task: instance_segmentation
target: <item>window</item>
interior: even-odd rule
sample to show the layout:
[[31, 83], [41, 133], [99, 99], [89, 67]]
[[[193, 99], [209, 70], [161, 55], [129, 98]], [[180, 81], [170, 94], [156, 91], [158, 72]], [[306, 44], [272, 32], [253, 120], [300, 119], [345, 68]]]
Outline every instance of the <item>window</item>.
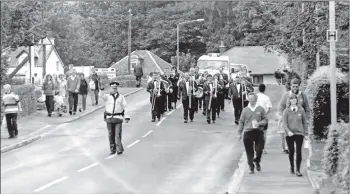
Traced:
[[263, 84], [264, 80], [263, 82], [263, 75], [257, 75], [253, 76], [253, 83], [256, 84]]
[[131, 69], [132, 71], [137, 64], [137, 62], [132, 62], [131, 65]]
[[56, 60], [56, 71], [59, 71], [59, 65], [60, 65], [58, 60], [57, 62]]
[[209, 70], [209, 69], [213, 70], [221, 68], [227, 69], [228, 63], [228, 61], [211, 60], [200, 60], [199, 62], [198, 60], [198, 65], [199, 69]]

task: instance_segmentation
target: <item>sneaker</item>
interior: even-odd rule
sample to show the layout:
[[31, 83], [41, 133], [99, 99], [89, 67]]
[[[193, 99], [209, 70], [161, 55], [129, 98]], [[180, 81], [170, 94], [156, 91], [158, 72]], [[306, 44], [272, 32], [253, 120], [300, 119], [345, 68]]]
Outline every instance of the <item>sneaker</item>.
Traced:
[[184, 120], [184, 123], [188, 123], [188, 120]]
[[73, 115], [76, 115], [76, 112], [73, 112]]

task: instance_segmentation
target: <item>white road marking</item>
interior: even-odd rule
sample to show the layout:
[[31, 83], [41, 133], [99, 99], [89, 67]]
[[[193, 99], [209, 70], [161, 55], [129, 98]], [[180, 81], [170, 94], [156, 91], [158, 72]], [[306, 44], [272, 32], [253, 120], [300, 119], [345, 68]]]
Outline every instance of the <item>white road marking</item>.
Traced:
[[77, 171], [78, 172], [82, 172], [88, 169], [98, 165], [100, 163], [95, 162], [97, 163], [94, 163]]
[[63, 177], [59, 179], [58, 179], [47, 184], [34, 190], [34, 192], [39, 192], [49, 187], [59, 183], [69, 178], [67, 177]]
[[64, 127], [70, 123], [64, 123], [59, 125], [58, 125], [55, 129], [48, 131], [40, 135], [42, 137], [43, 137], [60, 129]]
[[33, 136], [32, 135], [37, 133], [52, 126], [53, 125], [47, 125], [29, 134], [29, 136]]
[[156, 125], [157, 126], [159, 126], [166, 118], [167, 117], [163, 117]]
[[148, 132], [143, 136], [142, 137], [144, 138], [149, 135], [149, 134], [153, 132], [153, 130], [151, 130]]
[[242, 155], [238, 163], [238, 166], [234, 172], [234, 173], [231, 179], [231, 183], [228, 188], [228, 192], [234, 194], [235, 194], [239, 191], [241, 183], [242, 183], [244, 175], [246, 168], [246, 154], [244, 153], [242, 153]]
[[112, 158], [116, 156], [116, 154], [112, 154], [114, 155], [111, 155], [105, 158], [107, 160]]
[[175, 110], [170, 111], [168, 114], [167, 112], [167, 116], [171, 115]]
[[126, 147], [129, 148], [138, 143], [139, 142], [141, 141], [139, 140], [137, 140], [131, 144]]
[[15, 170], [23, 166], [23, 163], [22, 163], [18, 165], [17, 166], [6, 169], [5, 170], [1, 170], [1, 174], [3, 174], [13, 170]]
[[176, 108], [180, 108], [182, 105], [183, 104], [179, 104]]

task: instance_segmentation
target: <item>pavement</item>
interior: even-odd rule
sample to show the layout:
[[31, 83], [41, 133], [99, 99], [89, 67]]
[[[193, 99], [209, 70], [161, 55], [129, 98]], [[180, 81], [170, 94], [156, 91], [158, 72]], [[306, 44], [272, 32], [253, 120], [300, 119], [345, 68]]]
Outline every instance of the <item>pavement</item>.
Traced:
[[[41, 134], [45, 133], [51, 130], [55, 127], [60, 124], [74, 121], [94, 112], [104, 107], [104, 101], [100, 99], [99, 101], [99, 105], [93, 106], [89, 95], [87, 98], [87, 106], [85, 112], [77, 112], [77, 115], [70, 115], [67, 113], [60, 117], [55, 114], [48, 118], [46, 109], [42, 110], [39, 110], [35, 113], [29, 116], [20, 118], [18, 121], [18, 126], [19, 134], [18, 138], [14, 139], [9, 139], [7, 129], [1, 129], [1, 153], [3, 153], [23, 146], [33, 142], [41, 138]], [[120, 93], [128, 95], [132, 94], [141, 90], [143, 88], [119, 88]], [[103, 95], [102, 91], [99, 95]], [[78, 109], [80, 107], [78, 103]]]
[[[237, 132], [238, 128], [233, 122], [233, 106], [226, 101], [226, 111], [222, 113], [215, 124], [206, 124], [206, 118], [201, 113], [195, 114], [194, 123], [183, 123], [183, 109], [181, 103], [176, 110], [166, 113], [159, 122], [151, 123], [149, 95], [144, 89], [136, 95], [132, 95], [127, 98], [131, 120], [128, 124], [123, 124], [123, 141], [125, 152], [121, 155], [109, 155], [109, 146], [106, 125], [103, 119], [103, 110], [99, 110], [73, 122], [63, 123], [43, 135], [41, 140], [1, 155], [1, 193], [224, 193], [233, 188], [232, 184], [238, 183], [242, 186], [236, 190], [241, 193], [261, 193], [267, 189], [263, 184], [267, 184], [276, 189], [275, 185], [279, 185], [282, 181], [287, 182], [284, 187], [278, 187], [280, 193], [291, 187], [295, 188], [303, 178], [289, 177], [288, 159], [287, 155], [282, 154], [275, 142], [280, 142], [274, 136], [273, 129], [268, 135], [272, 137], [267, 146], [268, 154], [264, 155], [262, 165], [263, 171], [251, 176], [245, 174], [244, 159], [244, 150], [243, 143], [238, 140]], [[274, 106], [278, 102], [273, 98], [279, 98], [281, 93], [271, 98]], [[279, 172], [276, 165], [282, 166]], [[237, 171], [241, 175], [235, 176]], [[299, 182], [295, 186], [294, 182]]]

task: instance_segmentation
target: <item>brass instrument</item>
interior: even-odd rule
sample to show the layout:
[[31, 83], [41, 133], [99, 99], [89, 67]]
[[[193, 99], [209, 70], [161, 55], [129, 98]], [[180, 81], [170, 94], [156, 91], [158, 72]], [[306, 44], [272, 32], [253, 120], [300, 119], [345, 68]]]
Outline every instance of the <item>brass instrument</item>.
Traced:
[[214, 82], [214, 88], [213, 86], [214, 90], [214, 98], [217, 98], [217, 93], [218, 83], [216, 79]]
[[156, 85], [155, 89], [157, 90], [157, 93], [153, 92], [155, 91], [153, 90], [152, 107], [152, 111], [153, 109], [154, 111], [155, 105], [156, 98], [161, 96], [160, 91], [160, 87], [161, 81], [156, 80], [158, 81], [156, 81]]
[[208, 110], [211, 110], [211, 106], [213, 95], [213, 84], [209, 84], [210, 90], [209, 102], [208, 106]]
[[189, 87], [187, 93], [187, 94], [189, 97], [189, 108], [191, 108], [192, 102], [192, 91], [191, 93], [192, 89], [194, 92], [194, 80], [192, 80], [192, 86], [190, 85], [191, 81], [191, 79], [189, 79]]

